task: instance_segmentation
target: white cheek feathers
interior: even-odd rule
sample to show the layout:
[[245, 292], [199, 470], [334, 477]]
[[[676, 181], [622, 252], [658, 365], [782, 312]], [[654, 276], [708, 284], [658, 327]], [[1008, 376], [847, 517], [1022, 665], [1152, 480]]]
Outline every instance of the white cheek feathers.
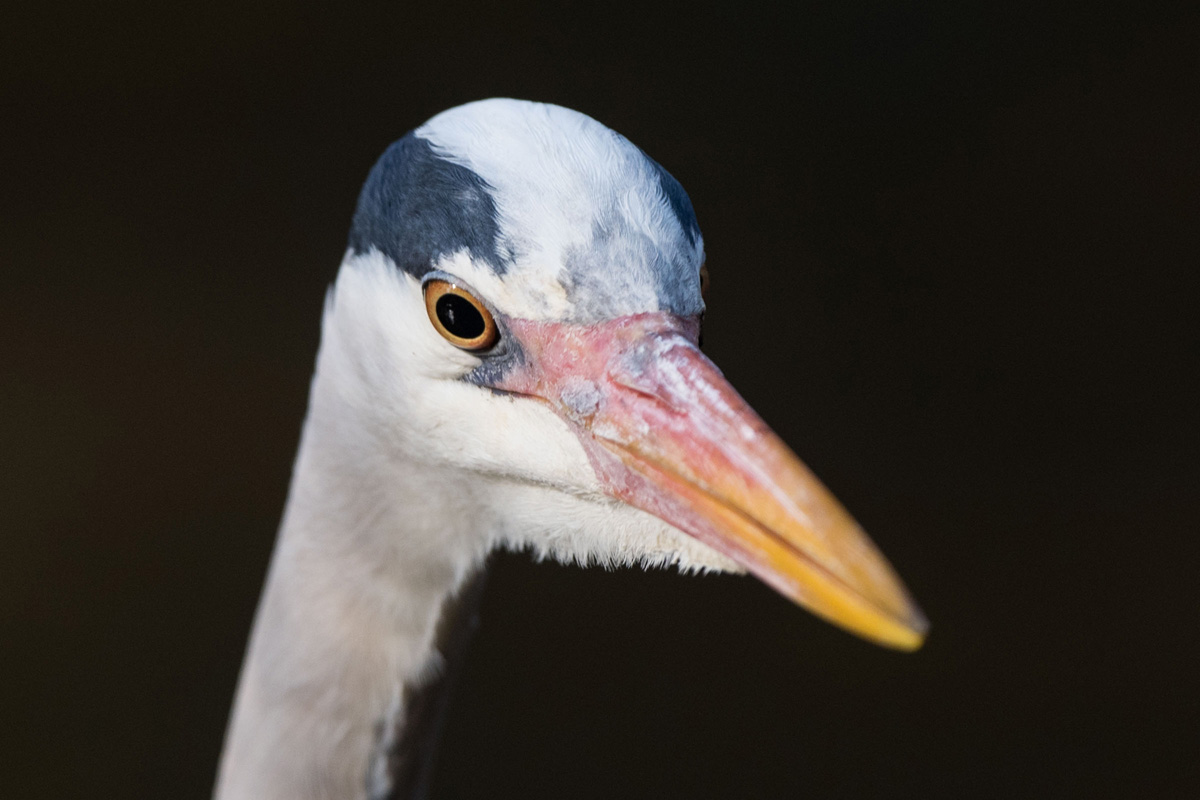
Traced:
[[519, 486], [493, 484], [500, 525], [497, 543], [515, 549], [527, 549], [539, 560], [548, 559], [585, 566], [620, 567], [639, 566], [647, 568], [675, 567], [686, 572], [744, 572], [743, 568], [722, 554], [655, 517], [604, 495], [577, 496], [546, 487], [528, 484]]

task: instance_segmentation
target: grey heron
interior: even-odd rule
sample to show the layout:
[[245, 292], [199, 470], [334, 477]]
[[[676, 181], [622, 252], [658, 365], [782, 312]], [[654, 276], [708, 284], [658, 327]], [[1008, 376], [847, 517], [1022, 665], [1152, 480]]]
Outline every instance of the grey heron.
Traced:
[[706, 277], [703, 242], [689, 198], [677, 181], [630, 141], [583, 114], [552, 105], [494, 98], [445, 111], [391, 145], [372, 169], [359, 198], [343, 263], [327, 297], [310, 400], [287, 503], [240, 679], [217, 782], [217, 800], [410, 797], [421, 790], [418, 727], [427, 687], [437, 684], [446, 645], [438, 639], [463, 588], [496, 547], [526, 548], [545, 558], [613, 565], [674, 565], [685, 570], [748, 571], [800, 605], [871, 640], [903, 650], [919, 647], [928, 625], [887, 562], [842, 507], [730, 386], [697, 346]]

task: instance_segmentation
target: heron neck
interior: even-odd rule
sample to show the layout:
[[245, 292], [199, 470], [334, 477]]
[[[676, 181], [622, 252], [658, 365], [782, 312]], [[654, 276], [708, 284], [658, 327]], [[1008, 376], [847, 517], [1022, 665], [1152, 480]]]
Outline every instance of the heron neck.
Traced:
[[437, 639], [439, 619], [466, 579], [476, 572], [484, 553], [468, 513], [448, 514], [442, 509], [456, 505], [446, 494], [450, 481], [398, 456], [368, 416], [352, 406], [354, 393], [334, 391], [322, 348], [285, 513], [257, 614], [229, 726], [215, 796], [217, 800], [409, 797], [419, 778], [412, 770], [420, 765], [395, 760], [400, 744], [412, 745], [404, 721], [434, 715], [418, 692], [444, 670]]

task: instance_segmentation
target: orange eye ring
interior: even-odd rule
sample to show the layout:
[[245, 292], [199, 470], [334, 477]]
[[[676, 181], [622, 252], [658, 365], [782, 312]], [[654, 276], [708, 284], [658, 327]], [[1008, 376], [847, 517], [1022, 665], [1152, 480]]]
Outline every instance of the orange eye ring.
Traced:
[[499, 338], [499, 332], [492, 315], [484, 305], [468, 291], [447, 281], [435, 279], [428, 282], [424, 288], [425, 303], [428, 316], [435, 329], [448, 341], [461, 349], [472, 352], [484, 351], [494, 346]]

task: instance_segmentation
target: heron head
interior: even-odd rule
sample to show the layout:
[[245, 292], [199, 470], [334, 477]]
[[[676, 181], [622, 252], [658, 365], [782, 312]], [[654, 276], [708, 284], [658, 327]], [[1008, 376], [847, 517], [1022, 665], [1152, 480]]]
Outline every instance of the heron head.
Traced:
[[355, 398], [396, 451], [445, 477], [459, 503], [482, 512], [481, 538], [585, 563], [673, 563], [687, 568], [749, 571], [787, 597], [866, 638], [905, 650], [919, 646], [928, 625], [885, 559], [836, 500], [741, 398], [698, 347], [706, 278], [703, 241], [687, 194], [664, 169], [623, 137], [584, 115], [555, 106], [491, 99], [446, 111], [391, 146], [374, 167], [359, 199], [347, 253], [326, 316], [326, 330], [335, 325]]

